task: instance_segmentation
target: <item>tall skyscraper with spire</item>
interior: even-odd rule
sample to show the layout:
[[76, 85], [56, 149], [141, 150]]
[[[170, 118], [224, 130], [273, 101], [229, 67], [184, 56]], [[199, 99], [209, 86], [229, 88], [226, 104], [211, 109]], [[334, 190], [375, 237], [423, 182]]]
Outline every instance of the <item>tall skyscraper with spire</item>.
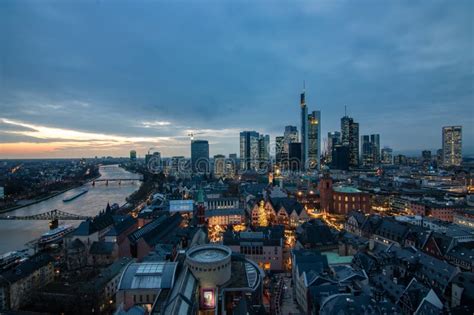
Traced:
[[306, 162], [308, 159], [308, 130], [307, 126], [308, 120], [308, 112], [305, 100], [305, 82], [303, 85], [303, 91], [300, 96], [301, 118], [301, 167], [304, 171], [306, 168]]

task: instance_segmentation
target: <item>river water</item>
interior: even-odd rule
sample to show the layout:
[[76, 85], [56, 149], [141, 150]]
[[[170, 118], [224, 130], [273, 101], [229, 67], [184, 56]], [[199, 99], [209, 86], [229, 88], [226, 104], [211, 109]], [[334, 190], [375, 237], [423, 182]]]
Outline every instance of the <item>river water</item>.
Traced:
[[[137, 181], [125, 181], [120, 183], [111, 181], [107, 186], [105, 182], [96, 182], [94, 187], [91, 182], [63, 193], [44, 201], [3, 214], [2, 215], [20, 216], [31, 215], [46, 212], [55, 209], [88, 216], [93, 216], [106, 207], [108, 201], [111, 204], [116, 203], [120, 205], [124, 204], [126, 197], [135, 191], [140, 187], [139, 175], [128, 172], [116, 165], [100, 166], [101, 178], [113, 179], [114, 178], [137, 178]], [[28, 221], [0, 220], [0, 254], [10, 251], [25, 248], [25, 243], [37, 238], [49, 230], [48, 221]], [[63, 199], [73, 196], [84, 189], [88, 189], [87, 193], [69, 202], [63, 202]], [[78, 225], [81, 221], [59, 221], [60, 225], [65, 223], [69, 224]]]

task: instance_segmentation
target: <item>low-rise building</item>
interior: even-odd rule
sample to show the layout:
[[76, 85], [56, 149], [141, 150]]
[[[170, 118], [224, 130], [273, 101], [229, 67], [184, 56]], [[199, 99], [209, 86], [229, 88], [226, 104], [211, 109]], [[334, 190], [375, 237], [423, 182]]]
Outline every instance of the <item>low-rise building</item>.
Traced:
[[176, 276], [178, 262], [162, 262], [153, 262], [131, 263], [124, 270], [120, 279], [116, 296], [116, 304], [118, 309], [126, 311], [135, 306], [141, 306], [148, 312], [150, 312], [155, 301], [161, 290], [169, 290], [173, 287]]
[[206, 209], [205, 212], [205, 218], [207, 221], [209, 226], [218, 225], [224, 226], [225, 225], [239, 225], [245, 223], [245, 210], [236, 208], [230, 208], [228, 209], [214, 209], [210, 210]]
[[222, 209], [234, 209], [239, 208], [239, 198], [235, 197], [222, 197], [218, 198], [207, 198], [205, 202], [206, 208], [207, 210]]
[[411, 212], [416, 215], [424, 216], [449, 222], [453, 222], [455, 214], [462, 211], [466, 210], [466, 207], [462, 205], [451, 204], [441, 203], [437, 203], [421, 200], [423, 201], [417, 201], [411, 202]]
[[333, 191], [332, 196], [333, 201], [332, 212], [340, 214], [347, 214], [353, 210], [360, 210], [366, 213], [371, 213], [370, 194], [362, 191], [353, 187], [343, 186], [339, 187], [334, 187]]
[[14, 267], [5, 271], [0, 274], [0, 310], [17, 310], [29, 302], [34, 291], [46, 285], [54, 280], [54, 273], [53, 258], [46, 254], [38, 254], [31, 257], [25, 261]]
[[92, 277], [86, 276], [87, 273], [79, 279], [71, 279], [52, 282], [42, 289], [38, 294], [38, 299], [35, 299], [34, 308], [46, 313], [57, 314], [103, 314], [112, 312], [115, 307], [115, 297], [121, 275], [123, 270], [133, 259], [125, 257], [119, 259], [112, 264], [102, 269], [97, 273], [93, 273]]
[[266, 214], [266, 221], [270, 224], [276, 224], [283, 225], [287, 228], [295, 228], [299, 225], [309, 220], [310, 218], [304, 207], [298, 202], [296, 198], [284, 197], [277, 197], [273, 198], [267, 198], [267, 200], [259, 200], [252, 205], [250, 215], [253, 226], [259, 226], [259, 222], [261, 214], [262, 203], [263, 201], [263, 207]]
[[245, 257], [254, 261], [259, 265], [259, 267], [265, 270], [280, 271], [284, 269], [284, 261], [283, 257], [284, 243], [284, 226], [274, 226], [272, 227], [261, 227], [256, 229], [256, 231], [235, 232], [229, 230], [224, 233], [223, 244], [229, 247], [234, 252], [245, 255]]
[[390, 302], [386, 301], [377, 302], [371, 298], [371, 296], [364, 294], [355, 296], [355, 295], [347, 293], [342, 293], [338, 294], [335, 294], [328, 297], [324, 300], [318, 313], [322, 315], [343, 314], [375, 314], [398, 315], [402, 314], [400, 308]]
[[163, 214], [149, 223], [138, 229], [129, 235], [128, 236], [129, 251], [127, 254], [128, 257], [132, 257], [140, 259], [147, 255], [160, 241], [161, 239], [177, 229], [180, 225], [182, 221], [181, 215], [177, 213], [172, 214]]
[[451, 307], [457, 307], [463, 305], [470, 305], [472, 312], [474, 309], [474, 272], [462, 272], [457, 275], [452, 281], [451, 296]]
[[323, 251], [329, 251], [338, 249], [338, 241], [335, 233], [322, 221], [318, 219], [313, 219], [303, 224], [296, 229], [296, 243], [295, 248], [300, 249], [302, 248], [307, 249], [313, 249]]
[[247, 259], [242, 255], [234, 253], [227, 246], [206, 244], [190, 248], [185, 254], [178, 257], [178, 268], [173, 286], [169, 289], [160, 290], [154, 303], [151, 314], [178, 314], [182, 315], [201, 314], [263, 314], [264, 310], [262, 304], [264, 272], [251, 260]]
[[310, 314], [312, 313], [310, 299], [310, 287], [314, 285], [333, 285], [338, 283], [331, 278], [329, 273], [330, 271], [327, 258], [326, 256], [317, 251], [311, 250], [292, 250], [292, 277], [294, 285], [294, 296], [298, 305], [305, 313]]

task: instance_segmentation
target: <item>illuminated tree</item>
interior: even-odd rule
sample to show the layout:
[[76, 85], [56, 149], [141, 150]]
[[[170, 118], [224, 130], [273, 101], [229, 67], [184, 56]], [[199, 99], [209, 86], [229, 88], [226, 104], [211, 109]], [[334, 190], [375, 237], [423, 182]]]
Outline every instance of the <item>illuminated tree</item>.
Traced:
[[264, 205], [264, 201], [262, 200], [261, 199], [260, 204], [258, 210], [258, 222], [259, 226], [268, 226], [267, 214]]

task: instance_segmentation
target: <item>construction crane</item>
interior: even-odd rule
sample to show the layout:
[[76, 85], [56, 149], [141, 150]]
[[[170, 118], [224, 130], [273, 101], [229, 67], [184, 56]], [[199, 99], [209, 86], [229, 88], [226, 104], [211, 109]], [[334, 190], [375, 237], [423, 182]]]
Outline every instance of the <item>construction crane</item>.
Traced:
[[203, 132], [191, 132], [187, 134], [189, 135], [187, 136], [189, 136], [191, 140], [194, 140], [194, 135], [203, 134], [205, 133]]

